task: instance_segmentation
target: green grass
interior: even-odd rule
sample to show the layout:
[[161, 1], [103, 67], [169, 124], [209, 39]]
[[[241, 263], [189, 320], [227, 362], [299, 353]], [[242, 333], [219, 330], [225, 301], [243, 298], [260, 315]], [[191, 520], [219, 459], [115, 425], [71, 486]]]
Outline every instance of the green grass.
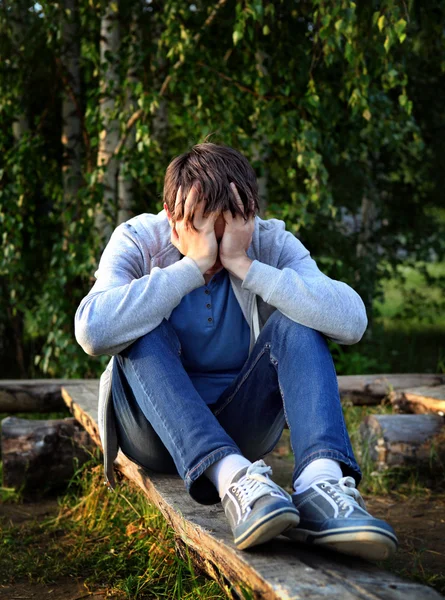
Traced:
[[102, 465], [98, 454], [87, 464], [81, 467], [75, 475], [66, 494], [60, 498], [58, 514], [41, 522], [28, 522], [11, 527], [5, 522], [1, 523], [2, 541], [0, 552], [0, 579], [4, 584], [27, 580], [33, 583], [56, 583], [58, 579], [68, 576], [82, 579], [89, 589], [106, 589], [107, 594], [130, 599], [154, 598], [183, 599], [200, 598], [217, 600], [229, 597], [229, 590], [221, 577], [220, 585], [196, 571], [185, 548], [177, 543], [173, 532], [157, 509], [150, 505], [142, 494], [124, 480], [118, 493], [110, 493], [103, 483]]
[[[445, 263], [418, 263], [416, 267], [402, 266], [398, 268], [399, 276], [384, 282], [384, 294], [382, 300], [375, 301], [374, 306], [375, 316], [371, 330], [369, 329], [361, 342], [351, 347], [343, 347], [333, 344], [332, 349], [338, 374], [397, 373], [438, 373], [445, 372]], [[431, 281], [427, 280], [424, 271], [428, 273]]]
[[[411, 325], [423, 323], [428, 323], [433, 326], [445, 328], [445, 318], [444, 291], [440, 284], [440, 278], [445, 278], [445, 263], [418, 263], [417, 267], [407, 266], [398, 266], [399, 278], [394, 278], [385, 282], [383, 301], [376, 301], [374, 306], [380, 317], [385, 324], [391, 323], [393, 319], [398, 320], [404, 318], [407, 323]], [[417, 301], [419, 309], [418, 315], [406, 309], [407, 302], [410, 304]], [[430, 284], [422, 272], [424, 270], [436, 281]], [[427, 310], [422, 310], [423, 304]], [[414, 309], [417, 304], [413, 304]]]

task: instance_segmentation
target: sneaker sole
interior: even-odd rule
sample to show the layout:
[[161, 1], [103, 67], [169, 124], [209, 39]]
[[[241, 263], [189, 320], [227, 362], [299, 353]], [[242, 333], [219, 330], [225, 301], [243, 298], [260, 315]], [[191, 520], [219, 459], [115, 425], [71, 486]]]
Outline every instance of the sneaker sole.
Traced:
[[238, 549], [244, 550], [250, 547], [264, 543], [276, 537], [289, 529], [296, 527], [299, 523], [300, 519], [298, 512], [290, 510], [287, 508], [282, 508], [266, 515], [261, 519], [252, 524], [250, 528], [233, 540]]
[[369, 560], [384, 560], [388, 558], [396, 552], [398, 546], [397, 539], [389, 533], [377, 528], [367, 527], [368, 528], [346, 529], [336, 529], [324, 531], [319, 533], [307, 530], [300, 529], [296, 529], [291, 532], [287, 532], [286, 536], [297, 542], [302, 542], [314, 545], [319, 545], [346, 554], [360, 557]]

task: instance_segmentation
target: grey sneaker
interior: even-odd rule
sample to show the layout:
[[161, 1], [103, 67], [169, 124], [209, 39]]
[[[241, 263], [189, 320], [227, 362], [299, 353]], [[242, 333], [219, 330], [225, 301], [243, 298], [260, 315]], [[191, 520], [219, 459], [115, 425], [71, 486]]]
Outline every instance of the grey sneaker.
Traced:
[[299, 523], [299, 514], [292, 502], [291, 496], [271, 480], [268, 475], [272, 474], [272, 469], [260, 460], [247, 467], [242, 469], [237, 473], [222, 500], [222, 504], [234, 535], [234, 542], [239, 549], [245, 549], [268, 541]]
[[392, 527], [384, 521], [375, 518], [366, 511], [365, 504], [359, 492], [355, 487], [355, 480], [351, 477], [344, 477], [338, 481], [330, 480], [316, 483], [303, 493], [291, 495], [293, 502], [300, 512], [301, 518], [299, 526], [284, 534], [293, 540], [326, 547], [347, 554], [358, 556], [370, 560], [382, 560], [387, 558], [397, 550], [398, 540]]

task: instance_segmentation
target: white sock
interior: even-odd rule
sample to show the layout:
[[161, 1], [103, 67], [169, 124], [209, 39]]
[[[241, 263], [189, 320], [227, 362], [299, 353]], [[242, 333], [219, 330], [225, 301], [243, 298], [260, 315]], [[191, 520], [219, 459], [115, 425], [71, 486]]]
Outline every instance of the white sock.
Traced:
[[313, 461], [305, 467], [300, 475], [294, 483], [294, 489], [297, 494], [299, 494], [307, 490], [312, 484], [329, 479], [334, 479], [337, 481], [342, 478], [343, 474], [339, 462], [331, 459], [321, 458]]
[[205, 474], [215, 486], [217, 488], [220, 498], [224, 498], [223, 497], [233, 478], [237, 472], [243, 468], [250, 466], [252, 463], [243, 456], [238, 454], [231, 454], [225, 457], [224, 457], [209, 467], [205, 472]]

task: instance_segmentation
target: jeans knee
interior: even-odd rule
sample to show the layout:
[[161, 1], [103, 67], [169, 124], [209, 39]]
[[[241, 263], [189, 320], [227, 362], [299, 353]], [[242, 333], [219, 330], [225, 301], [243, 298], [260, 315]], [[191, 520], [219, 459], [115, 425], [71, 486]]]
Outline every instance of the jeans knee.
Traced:
[[296, 322], [292, 320], [279, 311], [277, 309], [268, 320], [265, 327], [267, 327], [274, 331], [280, 341], [286, 341], [287, 344], [292, 343], [292, 345], [306, 348], [308, 346], [317, 345], [328, 346], [325, 337], [320, 332], [316, 330]]
[[121, 354], [128, 357], [137, 355], [144, 354], [150, 349], [155, 349], [158, 351], [168, 349], [172, 350], [177, 355], [181, 355], [181, 345], [178, 337], [171, 323], [164, 318], [157, 327], [138, 339]]

